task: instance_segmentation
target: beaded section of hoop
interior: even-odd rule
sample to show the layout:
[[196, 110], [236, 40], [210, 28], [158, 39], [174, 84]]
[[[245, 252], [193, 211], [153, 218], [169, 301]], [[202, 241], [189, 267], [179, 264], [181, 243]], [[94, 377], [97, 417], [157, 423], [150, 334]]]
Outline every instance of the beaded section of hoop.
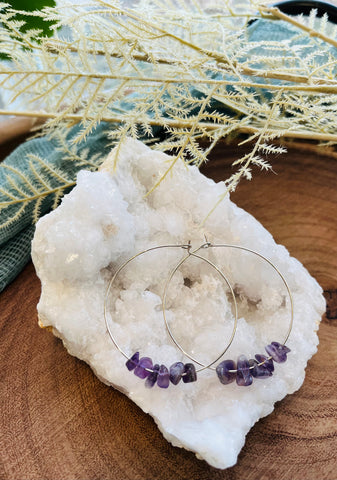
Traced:
[[[237, 386], [250, 386], [253, 382], [253, 377], [263, 379], [272, 376], [274, 369], [274, 361], [278, 363], [284, 363], [287, 359], [287, 354], [291, 351], [288, 347], [277, 342], [273, 342], [264, 348], [269, 355], [268, 357], [261, 354], [256, 354], [254, 359], [249, 359], [244, 355], [238, 356], [237, 366], [233, 360], [223, 360], [216, 368], [216, 372], [220, 382], [225, 385], [232, 383], [236, 380]], [[177, 362], [173, 363], [169, 369], [165, 365], [153, 364], [152, 360], [148, 357], [139, 358], [139, 352], [135, 352], [125, 365], [129, 371], [134, 371], [135, 375], [142, 379], [146, 379], [144, 384], [148, 388], [152, 388], [157, 382], [157, 386], [161, 388], [168, 388], [170, 383], [177, 385], [181, 379], [185, 383], [195, 382], [197, 379], [196, 369], [192, 363], [187, 363]]]
[[162, 365], [157, 364], [153, 365], [152, 360], [148, 357], [139, 358], [139, 352], [135, 352], [125, 365], [129, 371], [134, 371], [134, 374], [140, 378], [145, 379], [145, 387], [152, 388], [156, 383], [159, 388], [168, 388], [170, 383], [177, 385], [181, 379], [185, 383], [195, 382], [197, 379], [196, 369], [192, 363], [183, 364], [182, 362], [176, 362], [168, 369], [165, 365], [161, 364]]
[[238, 386], [250, 386], [253, 382], [253, 377], [261, 379], [267, 378], [273, 375], [274, 367], [274, 361], [281, 364], [287, 360], [287, 354], [291, 351], [288, 347], [277, 342], [272, 342], [271, 344], [266, 346], [265, 349], [269, 356], [267, 357], [261, 354], [256, 354], [254, 359], [248, 359], [243, 355], [238, 356], [237, 366], [233, 360], [223, 360], [216, 368], [216, 372], [221, 383], [225, 385], [232, 383], [235, 379]]
[[[266, 378], [273, 375], [274, 367], [274, 362], [281, 363], [285, 362], [290, 349], [285, 345], [292, 331], [294, 312], [292, 295], [287, 282], [277, 267], [269, 260], [261, 254], [246, 247], [229, 244], [212, 244], [207, 241], [192, 251], [190, 243], [179, 245], [162, 245], [150, 248], [138, 253], [126, 261], [118, 268], [108, 285], [104, 301], [104, 317], [107, 331], [114, 345], [127, 360], [126, 367], [141, 379], [145, 379], [145, 386], [150, 389], [156, 384], [161, 388], [168, 388], [169, 384], [177, 385], [182, 379], [183, 383], [196, 382], [198, 372], [208, 369], [215, 370], [221, 383], [225, 385], [235, 381], [240, 386], [250, 386], [253, 382], [253, 378]], [[181, 248], [187, 251], [187, 255], [183, 257], [170, 274], [166, 282], [162, 298], [162, 309], [165, 325], [171, 339], [181, 352], [194, 362], [200, 366], [196, 369], [193, 363], [174, 362], [169, 369], [163, 364], [153, 364], [152, 359], [148, 357], [139, 358], [139, 351], [129, 357], [118, 344], [110, 327], [107, 316], [107, 301], [112, 285], [120, 271], [133, 260], [145, 253], [164, 248]], [[232, 248], [249, 252], [266, 261], [280, 277], [288, 293], [290, 302], [291, 318], [287, 332], [282, 344], [275, 341], [265, 347], [268, 356], [256, 354], [254, 359], [249, 359], [244, 355], [240, 355], [237, 360], [237, 364], [232, 360], [224, 360], [215, 369], [214, 364], [223, 357], [232, 343], [236, 330], [238, 318], [237, 304], [234, 292], [226, 276], [216, 265], [206, 258], [197, 254], [200, 249], [217, 248]], [[221, 354], [207, 366], [190, 355], [175, 338], [168, 323], [165, 312], [167, 290], [173, 276], [185, 261], [192, 257], [197, 258], [205, 262], [215, 269], [226, 283], [233, 298], [235, 319], [233, 329], [228, 343]]]

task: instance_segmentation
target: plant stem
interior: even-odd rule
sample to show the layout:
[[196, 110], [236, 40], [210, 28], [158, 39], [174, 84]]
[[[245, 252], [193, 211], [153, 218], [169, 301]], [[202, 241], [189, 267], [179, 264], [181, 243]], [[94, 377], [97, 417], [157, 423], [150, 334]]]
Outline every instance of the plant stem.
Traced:
[[178, 154], [174, 158], [169, 167], [165, 172], [160, 178], [147, 193], [146, 197], [152, 193], [172, 170], [177, 161], [184, 158], [185, 149], [190, 142], [198, 125], [199, 120], [210, 100], [214, 92], [215, 91], [211, 91], [207, 97], [206, 96], [197, 116], [192, 123], [190, 131], [188, 135], [186, 135], [183, 145], [180, 148]]
[[1, 202], [0, 205], [0, 209], [6, 208], [11, 205], [22, 203], [24, 203], [28, 201], [33, 201], [38, 199], [42, 197], [45, 197], [51, 194], [67, 189], [76, 185], [76, 181], [72, 181], [66, 183], [59, 187], [56, 187], [40, 193], [40, 192], [34, 195], [29, 196], [22, 198], [17, 199], [10, 201]]
[[[337, 134], [319, 133], [311, 131], [290, 131], [283, 131], [279, 138], [294, 138], [321, 141], [326, 141], [337, 142]], [[55, 113], [51, 113], [35, 111], [12, 111], [0, 110], [0, 115], [4, 115], [22, 117], [32, 117], [46, 120], [56, 118], [60, 115]], [[191, 120], [177, 120], [165, 118], [161, 120], [149, 119], [148, 123], [153, 126], [158, 126], [176, 128], [191, 128], [195, 123]], [[235, 131], [239, 133], [248, 134], [253, 134], [260, 133], [263, 129], [257, 127], [249, 126], [244, 126], [238, 125]], [[123, 118], [119, 117], [107, 117], [109, 116], [100, 118], [102, 122], [113, 123], [119, 124], [124, 122]], [[76, 123], [83, 121], [83, 116], [79, 114], [68, 114], [63, 117], [66, 120], [70, 120]], [[208, 130], [216, 129], [220, 125], [209, 122], [199, 122], [203, 129]], [[268, 129], [268, 134], [273, 135], [279, 133], [277, 130], [272, 129]], [[88, 121], [92, 120], [89, 116]]]
[[[286, 73], [262, 70], [239, 65], [236, 61], [232, 64], [237, 67], [240, 74], [248, 76], [282, 80], [297, 83], [316, 85], [337, 85], [337, 81], [332, 79], [330, 80], [319, 77], [315, 77], [302, 75], [295, 75], [290, 73]], [[63, 41], [59, 40], [57, 45], [55, 40], [48, 42], [47, 49], [52, 53], [59, 55], [58, 49], [60, 44], [72, 53], [78, 53], [79, 49], [76, 47]], [[85, 52], [90, 55], [99, 55], [104, 56], [108, 55], [113, 58], [123, 58], [123, 56], [117, 52], [112, 52], [108, 53], [102, 50], [88, 49]], [[135, 54], [131, 55], [133, 60], [141, 62], [152, 63], [146, 54]], [[176, 68], [177, 62], [166, 59], [155, 58], [156, 63], [166, 65], [172, 65]], [[223, 70], [226, 65], [227, 67], [226, 71], [233, 72], [233, 69], [224, 58], [221, 62], [217, 62]], [[204, 55], [208, 55], [206, 51]]]
[[[127, 9], [123, 10], [113, 6], [103, 0], [97, 0], [100, 4], [112, 9], [118, 14], [126, 16], [137, 22], [141, 25], [147, 26], [159, 32], [166, 37], [170, 38], [191, 49], [197, 52], [202, 56], [206, 55], [220, 63], [228, 64], [227, 58], [223, 55], [217, 52], [206, 50], [182, 38], [181, 38], [170, 32], [149, 21], [144, 21], [144, 18], [139, 17]], [[337, 41], [334, 40], [298, 22], [291, 17], [282, 13], [277, 7], [266, 7], [260, 6], [260, 12], [269, 13], [298, 27], [307, 32], [312, 36], [318, 37], [324, 41], [337, 47]], [[332, 93], [331, 91], [326, 93]]]
[[265, 124], [262, 129], [256, 141], [252, 150], [249, 154], [244, 157], [246, 159], [243, 166], [232, 176], [232, 182], [229, 182], [226, 190], [220, 197], [216, 203], [206, 216], [201, 225], [204, 225], [206, 221], [224, 199], [230, 191], [232, 191], [233, 187], [235, 188], [238, 183], [248, 170], [250, 165], [252, 162], [261, 142], [268, 131], [268, 127], [270, 123], [276, 108], [278, 105], [278, 101], [282, 93], [281, 89], [276, 96], [276, 98], [273, 104], [268, 117]]
[[301, 29], [306, 32], [312, 37], [317, 37], [325, 42], [337, 47], [337, 40], [335, 40], [297, 21], [292, 17], [283, 13], [276, 7], [270, 7], [260, 6], [259, 11], [267, 14], [271, 14], [272, 16], [285, 21]]
[[[29, 72], [17, 71], [9, 71], [0, 71], [0, 75], [35, 75], [46, 76], [51, 75], [55, 76], [74, 77], [88, 79], [105, 79], [127, 81], [131, 83], [130, 88], [136, 82], [141, 82], [173, 84], [206, 85], [231, 86], [236, 85], [242, 87], [279, 91], [280, 85], [271, 84], [255, 83], [247, 81], [220, 80], [207, 78], [194, 78], [192, 77], [184, 79], [172, 78], [150, 77], [138, 77], [127, 75], [107, 74], [96, 72], [87, 72], [83, 73], [75, 72], [69, 72], [65, 73], [61, 71], [44, 70], [33, 70]], [[337, 85], [336, 82], [332, 85], [325, 84], [321, 85], [282, 85], [282, 91], [297, 91], [305, 93], [320, 93], [337, 94]]]

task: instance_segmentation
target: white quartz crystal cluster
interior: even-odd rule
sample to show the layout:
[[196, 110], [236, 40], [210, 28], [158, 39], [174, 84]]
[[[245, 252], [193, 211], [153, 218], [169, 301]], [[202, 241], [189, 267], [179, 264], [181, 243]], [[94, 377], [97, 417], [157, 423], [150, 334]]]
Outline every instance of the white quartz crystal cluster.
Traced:
[[[315, 353], [318, 342], [317, 326], [325, 306], [321, 288], [296, 259], [292, 258], [284, 247], [276, 244], [272, 237], [256, 219], [226, 198], [201, 227], [203, 221], [226, 188], [223, 182], [216, 183], [202, 175], [196, 167], [178, 164], [151, 195], [145, 195], [169, 166], [170, 157], [152, 150], [139, 141], [127, 139], [118, 150], [113, 150], [99, 172], [80, 171], [76, 186], [58, 208], [39, 220], [33, 242], [32, 257], [43, 287], [38, 308], [40, 325], [52, 327], [55, 334], [61, 338], [69, 353], [87, 362], [102, 381], [122, 391], [154, 418], [164, 437], [174, 445], [191, 450], [214, 467], [225, 468], [235, 464], [246, 435], [255, 422], [272, 412], [275, 402], [298, 389], [303, 383], [307, 361]], [[285, 364], [276, 364], [274, 375], [267, 379], [254, 379], [252, 386], [221, 385], [214, 370], [209, 369], [199, 372], [197, 381], [162, 389], [155, 385], [152, 389], [145, 389], [144, 382], [126, 369], [124, 356], [116, 349], [107, 332], [104, 317], [104, 298], [108, 283], [117, 267], [137, 253], [153, 246], [191, 243], [194, 248], [205, 242], [205, 235], [210, 242], [242, 245], [259, 252], [271, 260], [287, 279], [294, 301], [294, 324], [287, 345], [292, 349]], [[154, 362], [168, 366], [177, 361], [189, 362], [174, 344], [165, 330], [161, 307], [161, 296], [167, 276], [187, 251], [179, 247], [162, 249], [144, 254], [124, 268], [113, 284], [107, 307], [108, 322], [121, 348], [130, 356], [139, 349], [141, 356], [150, 356]], [[252, 359], [256, 353], [264, 353], [264, 346], [274, 341], [283, 342], [291, 319], [289, 298], [281, 279], [268, 264], [255, 255], [231, 248], [209, 248], [199, 251], [222, 270], [233, 287], [238, 304], [238, 322], [234, 341], [222, 359], [236, 359], [241, 353]], [[226, 347], [233, 328], [234, 316], [233, 301], [227, 285], [217, 271], [201, 260], [189, 258], [173, 277], [167, 293], [166, 315], [174, 336], [185, 350], [202, 363], [209, 363], [216, 359]], [[117, 169], [112, 170], [118, 153]]]

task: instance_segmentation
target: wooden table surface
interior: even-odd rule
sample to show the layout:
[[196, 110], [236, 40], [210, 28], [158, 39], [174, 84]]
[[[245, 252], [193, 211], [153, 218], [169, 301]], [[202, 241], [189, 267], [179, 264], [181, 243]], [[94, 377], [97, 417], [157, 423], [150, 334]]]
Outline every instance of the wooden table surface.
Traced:
[[[47, 331], [38, 328], [36, 308], [40, 293], [40, 284], [30, 263], [14, 282], [0, 295], [1, 341], [1, 460], [0, 475], [2, 479], [73, 480], [151, 480], [155, 479], [200, 480], [337, 480], [337, 474], [337, 375], [337, 322], [336, 318], [337, 276], [337, 159], [296, 148], [283, 155], [272, 159], [275, 173], [255, 172], [252, 182], [242, 181], [232, 198], [237, 204], [252, 213], [274, 236], [277, 242], [284, 244], [293, 256], [298, 258], [323, 287], [328, 303], [327, 313], [323, 320], [319, 331], [320, 343], [317, 354], [309, 361], [304, 384], [300, 390], [277, 404], [274, 412], [257, 423], [249, 433], [236, 466], [224, 471], [215, 469], [197, 459], [193, 453], [172, 446], [162, 437], [153, 420], [122, 394], [102, 384], [85, 363], [67, 354], [60, 341]], [[220, 146], [204, 172], [217, 180], [227, 178], [231, 169], [229, 159], [238, 154], [235, 148]], [[2, 146], [2, 154], [11, 147]]]

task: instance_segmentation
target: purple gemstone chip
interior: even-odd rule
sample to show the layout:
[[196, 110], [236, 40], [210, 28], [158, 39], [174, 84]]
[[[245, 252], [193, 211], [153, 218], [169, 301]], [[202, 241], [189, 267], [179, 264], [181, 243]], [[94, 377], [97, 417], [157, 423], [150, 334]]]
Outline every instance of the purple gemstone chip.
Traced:
[[264, 365], [266, 364], [261, 365], [260, 366], [258, 361], [254, 359], [250, 359], [249, 362], [249, 366], [254, 368], [250, 369], [252, 375], [256, 378], [266, 378], [272, 376], [272, 372]]
[[226, 385], [231, 383], [235, 380], [236, 376], [236, 372], [230, 372], [230, 370], [236, 370], [235, 362], [232, 360], [223, 360], [216, 368], [216, 372], [221, 383]]
[[248, 386], [252, 384], [253, 380], [248, 360], [244, 355], [240, 355], [238, 358], [237, 365], [236, 383], [240, 386]]
[[263, 364], [269, 371], [271, 374], [274, 370], [274, 366], [273, 359], [269, 359], [264, 355], [260, 354], [256, 354], [255, 357], [255, 358], [259, 364], [260, 363], [264, 362]]
[[147, 357], [142, 357], [139, 361], [139, 362], [134, 371], [134, 374], [140, 378], [144, 379], [144, 378], [148, 377], [151, 372], [145, 369], [149, 369], [152, 370], [153, 368], [153, 364], [151, 358]]
[[170, 380], [169, 373], [169, 372], [166, 366], [164, 365], [160, 365], [160, 366], [157, 379], [157, 385], [161, 388], [168, 388]]
[[191, 363], [186, 363], [184, 367], [184, 374], [182, 377], [184, 383], [188, 383], [195, 382], [197, 379], [197, 374], [194, 365]]
[[125, 364], [128, 370], [131, 371], [137, 367], [139, 363], [139, 352], [135, 352], [130, 359], [129, 358]]
[[181, 362], [175, 362], [175, 363], [171, 365], [169, 373], [170, 373], [170, 380], [172, 384], [177, 385], [180, 381], [182, 377], [182, 375], [184, 371], [184, 364]]
[[152, 388], [155, 384], [157, 380], [159, 368], [160, 368], [159, 364], [155, 364], [153, 367], [153, 372], [149, 373], [145, 381], [145, 387], [148, 388]]
[[287, 359], [287, 355], [290, 351], [290, 349], [284, 345], [281, 344], [277, 342], [272, 342], [271, 344], [266, 346], [265, 349], [268, 354], [272, 357], [274, 361], [278, 363], [282, 363], [286, 361]]

